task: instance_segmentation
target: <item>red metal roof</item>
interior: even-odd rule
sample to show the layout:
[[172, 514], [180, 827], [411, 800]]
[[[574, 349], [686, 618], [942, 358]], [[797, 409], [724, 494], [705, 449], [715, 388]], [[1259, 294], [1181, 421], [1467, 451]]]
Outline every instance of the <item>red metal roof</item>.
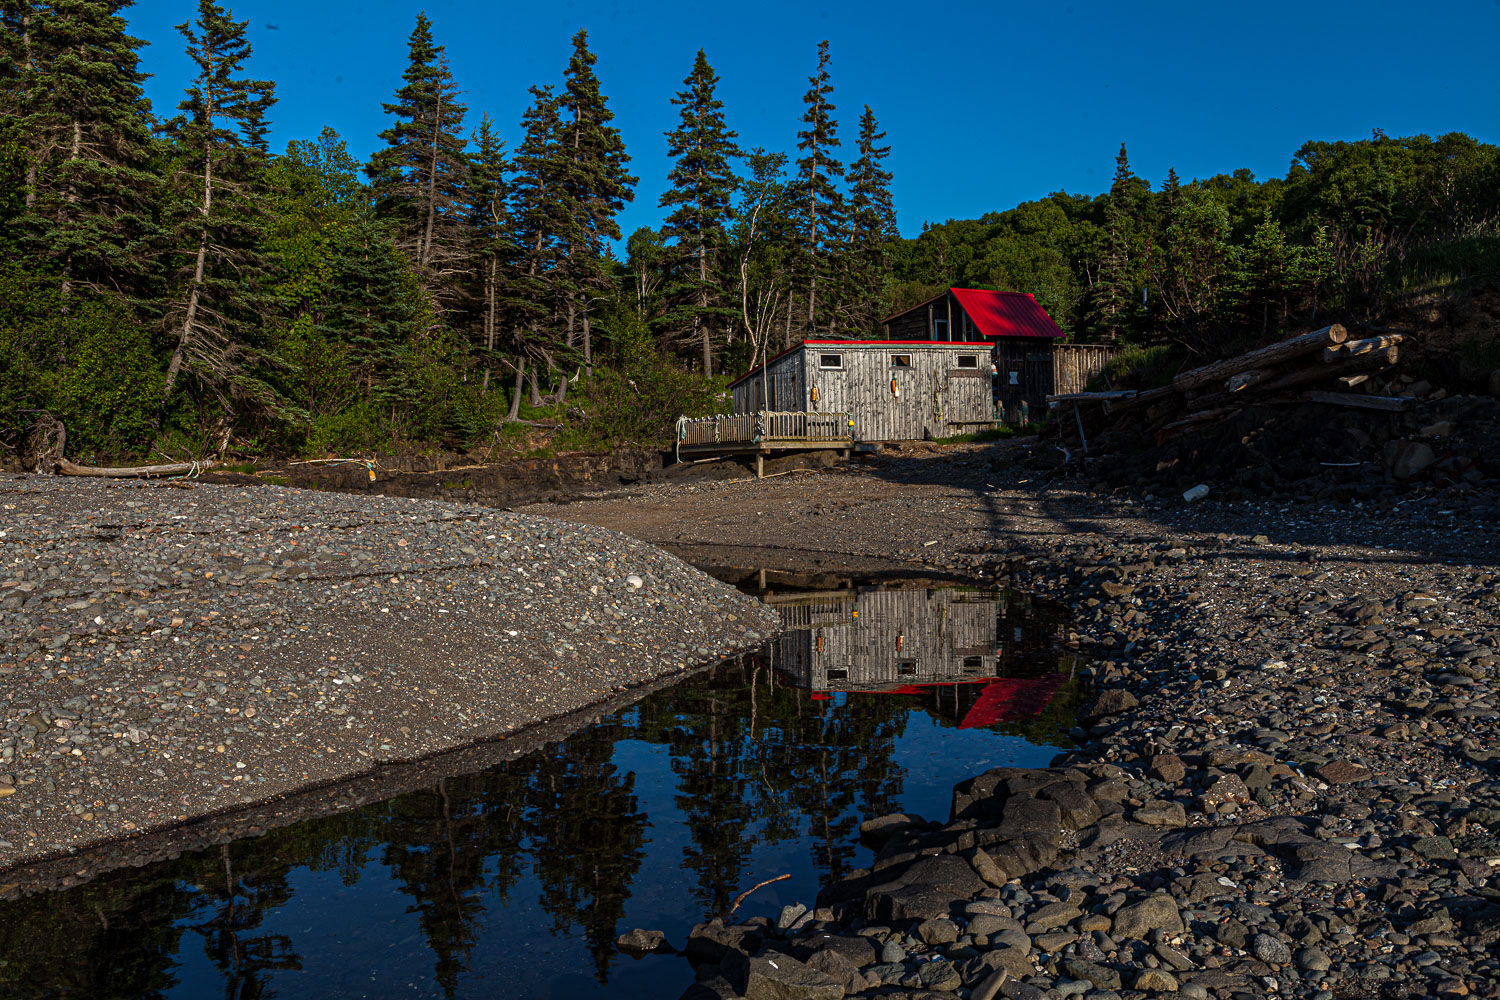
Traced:
[[983, 336], [991, 337], [1063, 338], [1064, 333], [1030, 293], [1006, 292], [958, 288], [951, 288], [953, 294]]
[[991, 726], [1007, 720], [1036, 716], [1044, 709], [1067, 679], [1065, 675], [1055, 672], [1031, 678], [1016, 678], [996, 680], [987, 686], [959, 724], [959, 728], [971, 728]]

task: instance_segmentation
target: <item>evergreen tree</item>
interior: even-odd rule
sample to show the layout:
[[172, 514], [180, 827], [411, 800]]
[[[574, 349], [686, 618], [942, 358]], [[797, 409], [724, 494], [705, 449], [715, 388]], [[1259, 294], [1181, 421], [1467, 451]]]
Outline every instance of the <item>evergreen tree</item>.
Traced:
[[470, 227], [474, 268], [480, 274], [479, 341], [485, 353], [484, 387], [488, 389], [493, 357], [499, 342], [501, 286], [510, 263], [506, 242], [510, 227], [504, 146], [495, 131], [491, 117], [486, 112], [473, 138], [476, 148], [470, 167], [472, 193]]
[[21, 3], [11, 17], [22, 28], [11, 46], [16, 88], [6, 110], [15, 114], [12, 125], [27, 150], [25, 212], [18, 218], [25, 250], [59, 279], [62, 311], [68, 312], [76, 285], [98, 290], [134, 290], [146, 266], [144, 239], [152, 233], [151, 213], [159, 182], [147, 168], [152, 152], [149, 106], [144, 97], [136, 50], [145, 43], [126, 34], [122, 11], [130, 0], [55, 0], [43, 12]]
[[512, 323], [518, 350], [515, 373], [517, 390], [511, 401], [510, 419], [516, 418], [527, 363], [532, 364], [532, 385], [536, 384], [535, 365], [554, 356], [553, 344], [544, 334], [566, 293], [561, 265], [566, 240], [574, 220], [562, 196], [562, 177], [565, 171], [560, 100], [551, 87], [532, 87], [533, 102], [522, 118], [522, 140], [514, 158], [514, 172], [511, 182], [511, 241], [517, 261], [503, 294], [501, 307]]
[[191, 373], [223, 399], [236, 399], [264, 409], [277, 409], [280, 399], [263, 374], [267, 359], [262, 346], [261, 321], [269, 305], [261, 291], [264, 268], [261, 221], [263, 195], [258, 174], [264, 165], [255, 144], [265, 136], [265, 112], [274, 101], [274, 84], [244, 77], [242, 69], [252, 50], [245, 33], [248, 22], [235, 21], [227, 10], [211, 0], [199, 0], [197, 20], [178, 26], [197, 71], [179, 108], [184, 113], [166, 124], [177, 154], [171, 213], [173, 247], [180, 259], [173, 281], [174, 295], [168, 318], [176, 330], [176, 342], [166, 374], [162, 398], [169, 398], [182, 371]]
[[429, 19], [421, 13], [409, 38], [409, 61], [394, 102], [382, 106], [396, 121], [378, 136], [386, 145], [374, 154], [366, 168], [378, 213], [396, 223], [398, 245], [412, 260], [437, 311], [456, 307], [461, 293], [461, 279], [469, 264], [465, 232], [470, 210], [467, 190], [469, 166], [462, 129], [466, 108], [458, 102], [458, 92], [443, 47], [434, 43]]
[[834, 179], [844, 176], [844, 168], [833, 153], [839, 146], [837, 124], [831, 114], [837, 108], [828, 100], [833, 91], [830, 73], [829, 41], [825, 40], [818, 44], [818, 65], [803, 100], [807, 106], [798, 135], [798, 149], [801, 154], [797, 161], [792, 195], [801, 244], [800, 269], [805, 286], [806, 325], [810, 332], [821, 318], [818, 311], [819, 280], [827, 277], [840, 230], [843, 204]]
[[848, 242], [845, 272], [851, 301], [849, 311], [851, 324], [858, 333], [872, 333], [876, 328], [885, 304], [885, 285], [890, 274], [889, 247], [899, 238], [890, 187], [892, 173], [882, 168], [891, 146], [879, 144], [885, 136], [868, 104], [861, 117], [856, 160], [850, 165], [848, 175], [849, 187]]
[[1097, 279], [1092, 291], [1091, 318], [1096, 329], [1109, 340], [1118, 340], [1130, 316], [1138, 268], [1135, 251], [1135, 237], [1138, 224], [1136, 209], [1140, 182], [1130, 170], [1126, 147], [1123, 142], [1116, 158], [1116, 168], [1105, 210], [1105, 242], [1098, 269]]
[[672, 103], [680, 107], [680, 125], [668, 134], [668, 156], [675, 161], [668, 178], [672, 186], [661, 196], [660, 207], [674, 209], [664, 220], [664, 233], [676, 241], [677, 266], [673, 269], [679, 276], [666, 322], [686, 342], [701, 344], [703, 372], [712, 374], [712, 329], [726, 326], [738, 312], [725, 298], [719, 255], [725, 242], [725, 224], [733, 218], [733, 194], [737, 183], [729, 161], [740, 154], [734, 142], [737, 134], [727, 128], [721, 103], [714, 94], [719, 79], [700, 48], [692, 70]]
[[[611, 287], [606, 241], [622, 238], [616, 217], [633, 195], [633, 188], [638, 178], [627, 174], [629, 159], [619, 130], [610, 124], [613, 119], [594, 69], [596, 57], [588, 48], [586, 31], [580, 29], [573, 38], [574, 50], [564, 74], [564, 86], [559, 106], [563, 121], [561, 194], [572, 222], [565, 237], [566, 251], [564, 264], [568, 289], [564, 307], [568, 348], [576, 344], [575, 330], [581, 326], [582, 352], [585, 367], [593, 364], [589, 305]], [[567, 379], [562, 380], [558, 401], [566, 392]]]

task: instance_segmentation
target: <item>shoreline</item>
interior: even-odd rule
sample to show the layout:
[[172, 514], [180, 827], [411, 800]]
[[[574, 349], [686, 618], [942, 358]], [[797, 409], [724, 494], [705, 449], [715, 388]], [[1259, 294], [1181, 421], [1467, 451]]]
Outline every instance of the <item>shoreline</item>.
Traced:
[[107, 843], [128, 855], [130, 839], [374, 772], [500, 736], [607, 701], [622, 692], [721, 658], [760, 641], [777, 628], [774, 613], [659, 549], [607, 530], [441, 502], [175, 483], [97, 482], [5, 475], [0, 480], [5, 526], [0, 533], [0, 705], [0, 872]]
[[819, 485], [696, 486], [689, 501], [650, 487], [561, 509], [560, 516], [615, 526], [672, 547], [703, 545], [710, 534], [771, 566], [840, 558], [828, 549], [800, 557], [733, 523], [731, 508], [753, 509], [790, 534], [836, 518], [843, 555], [867, 560], [916, 552], [926, 536], [938, 539], [929, 567], [993, 576], [1072, 605], [1083, 644], [1094, 652], [1098, 698], [1077, 734], [1085, 745], [1039, 770], [998, 769], [958, 781], [949, 817], [870, 817], [865, 836], [879, 851], [873, 865], [825, 888], [814, 901], [734, 925], [700, 924], [685, 949], [701, 980], [684, 999], [756, 995], [792, 982], [833, 995], [1107, 1000], [1147, 996], [1500, 997], [1500, 678], [1500, 580], [1493, 495], [1481, 491], [1407, 500], [1348, 518], [1309, 501], [1191, 504], [1063, 486], [1046, 494], [958, 459], [851, 470]]

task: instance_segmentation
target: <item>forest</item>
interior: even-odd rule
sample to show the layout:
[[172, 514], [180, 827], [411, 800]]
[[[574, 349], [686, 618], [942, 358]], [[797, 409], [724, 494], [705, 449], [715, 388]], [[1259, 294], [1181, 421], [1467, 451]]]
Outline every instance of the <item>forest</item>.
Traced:
[[880, 336], [880, 318], [950, 285], [1032, 292], [1074, 340], [1150, 349], [1159, 357], [1217, 356], [1328, 316], [1357, 321], [1377, 317], [1402, 295], [1500, 272], [1500, 148], [1459, 133], [1308, 142], [1292, 153], [1286, 177], [1258, 180], [1245, 169], [1185, 182], [1172, 172], [1156, 185], [1134, 174], [1122, 143], [1109, 190], [1095, 195], [1059, 193], [972, 220], [947, 220], [904, 240], [896, 227], [887, 136], [868, 105], [842, 140], [830, 42], [811, 45], [803, 111], [788, 107], [785, 150], [741, 149], [705, 51], [685, 55], [677, 127], [663, 137], [672, 164], [658, 226], [622, 234], [617, 218], [638, 182], [583, 29], [557, 79], [536, 84], [522, 121], [510, 126], [465, 105], [435, 23], [417, 14], [399, 87], [380, 101], [388, 123], [369, 162], [360, 163], [333, 129], [270, 149], [276, 83], [257, 78], [245, 21], [211, 0], [185, 5], [180, 41], [197, 69], [174, 110], [152, 108], [120, 0], [0, 4], [0, 446], [15, 456], [43, 414], [63, 421], [74, 459], [243, 458], [436, 450], [500, 454], [664, 443], [674, 417], [724, 409], [723, 385], [766, 353], [803, 336]]

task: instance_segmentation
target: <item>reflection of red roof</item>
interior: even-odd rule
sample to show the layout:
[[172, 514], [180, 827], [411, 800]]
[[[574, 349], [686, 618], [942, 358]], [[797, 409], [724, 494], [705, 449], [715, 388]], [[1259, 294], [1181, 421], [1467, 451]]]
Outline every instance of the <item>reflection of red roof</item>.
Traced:
[[999, 679], [988, 684], [959, 724], [959, 728], [973, 728], [989, 726], [1015, 718], [1036, 716], [1042, 711], [1065, 681], [1065, 675], [1056, 672], [1032, 678]]
[[983, 336], [990, 337], [1063, 338], [1065, 334], [1029, 293], [952, 288], [953, 294]]

